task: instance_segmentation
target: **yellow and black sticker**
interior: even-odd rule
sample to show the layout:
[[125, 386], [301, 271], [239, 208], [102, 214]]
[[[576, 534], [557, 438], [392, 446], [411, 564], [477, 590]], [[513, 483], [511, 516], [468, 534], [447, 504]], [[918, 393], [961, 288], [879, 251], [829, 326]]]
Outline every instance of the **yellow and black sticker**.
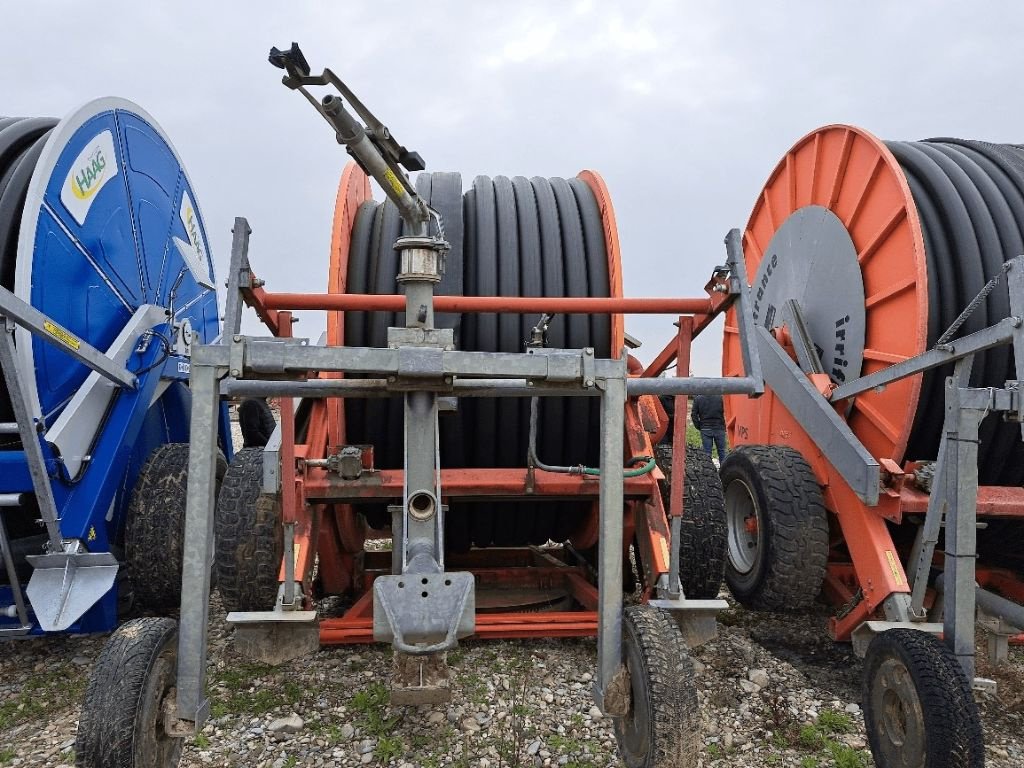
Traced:
[[886, 550], [885, 553], [896, 586], [902, 586], [904, 582], [903, 572], [892, 550]]
[[60, 342], [71, 349], [78, 350], [81, 345], [80, 340], [63, 328], [49, 320], [45, 320], [43, 324], [44, 330]]
[[389, 167], [385, 172], [385, 177], [397, 195], [402, 198], [406, 193], [405, 188], [394, 172]]

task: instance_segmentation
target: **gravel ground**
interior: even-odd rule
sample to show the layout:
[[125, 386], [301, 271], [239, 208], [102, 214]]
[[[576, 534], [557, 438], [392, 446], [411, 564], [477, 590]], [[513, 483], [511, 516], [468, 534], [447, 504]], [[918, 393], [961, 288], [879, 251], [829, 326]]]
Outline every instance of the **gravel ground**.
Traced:
[[[188, 742], [182, 766], [224, 765], [281, 768], [288, 766], [525, 766], [560, 765], [592, 768], [619, 765], [609, 721], [591, 706], [590, 692], [597, 651], [593, 640], [468, 642], [450, 655], [454, 673], [452, 703], [434, 708], [390, 708], [385, 701], [390, 649], [374, 646], [334, 647], [274, 669], [245, 662], [232, 651], [228, 627], [219, 617], [211, 622], [210, 692], [214, 715], [201, 735]], [[870, 765], [859, 706], [860, 664], [848, 646], [831, 643], [821, 630], [826, 614], [798, 617], [751, 613], [735, 608], [723, 613], [719, 638], [695, 652], [704, 723], [703, 766], [781, 766], [853, 768]], [[0, 665], [0, 766], [49, 766], [70, 763], [80, 705], [89, 669], [103, 642], [103, 637], [55, 637], [7, 644]], [[998, 697], [982, 699], [989, 767], [1008, 768], [1024, 764], [1024, 649], [1015, 648], [1008, 668], [994, 672], [1001, 684]], [[215, 595], [211, 615], [223, 616]]]

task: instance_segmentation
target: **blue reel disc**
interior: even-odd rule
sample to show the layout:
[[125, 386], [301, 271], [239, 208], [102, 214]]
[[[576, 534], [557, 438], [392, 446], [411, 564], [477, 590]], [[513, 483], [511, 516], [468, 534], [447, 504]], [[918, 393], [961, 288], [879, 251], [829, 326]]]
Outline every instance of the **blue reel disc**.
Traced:
[[[210, 343], [219, 336], [218, 306], [214, 287], [214, 270], [204, 223], [190, 180], [171, 142], [153, 118], [134, 103], [116, 97], [91, 101], [62, 120], [52, 131], [39, 158], [28, 189], [20, 231], [15, 272], [15, 294], [50, 317], [66, 330], [105, 352], [140, 305], [172, 306], [176, 320], [189, 319], [196, 343]], [[51, 423], [82, 384], [90, 371], [57, 347], [19, 328], [16, 336], [20, 370], [35, 373], [24, 380], [35, 415]]]

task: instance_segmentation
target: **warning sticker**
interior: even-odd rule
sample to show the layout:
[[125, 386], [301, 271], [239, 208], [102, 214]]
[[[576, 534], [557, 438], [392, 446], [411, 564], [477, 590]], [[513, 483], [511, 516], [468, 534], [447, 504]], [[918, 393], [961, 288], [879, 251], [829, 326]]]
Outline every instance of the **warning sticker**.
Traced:
[[388, 181], [393, 189], [400, 197], [406, 194], [405, 189], [401, 182], [392, 170], [389, 167], [385, 172], [385, 177]]
[[78, 350], [82, 344], [76, 337], [66, 330], [51, 321], [47, 320], [43, 324], [44, 330], [60, 342], [71, 349]]
[[892, 550], [886, 550], [885, 553], [896, 586], [902, 586], [904, 583], [903, 572]]

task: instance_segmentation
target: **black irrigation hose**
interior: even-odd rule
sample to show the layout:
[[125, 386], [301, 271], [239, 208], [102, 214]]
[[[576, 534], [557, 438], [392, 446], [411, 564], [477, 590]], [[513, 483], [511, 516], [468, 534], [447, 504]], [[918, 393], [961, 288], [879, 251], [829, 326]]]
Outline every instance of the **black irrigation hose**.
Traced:
[[[610, 292], [606, 249], [598, 204], [588, 186], [578, 180], [477, 177], [464, 195], [459, 175], [434, 173], [419, 175], [416, 187], [442, 215], [445, 236], [451, 245], [445, 275], [436, 291], [440, 295], [521, 296], [608, 296]], [[525, 467], [529, 428], [529, 403], [525, 400], [469, 398], [461, 400], [456, 414], [441, 414], [440, 429], [443, 467]], [[459, 550], [475, 546], [517, 546], [567, 538], [590, 511], [589, 502], [476, 502], [451, 505], [445, 526], [449, 549]], [[398, 214], [390, 203], [364, 203], [354, 225], [347, 284], [352, 292], [396, 293], [397, 257], [391, 246], [398, 232], [388, 223]], [[559, 463], [596, 465], [598, 459], [599, 405], [586, 398], [562, 398], [543, 401], [538, 445], [546, 459]], [[390, 401], [346, 401], [347, 441], [374, 443], [377, 463], [382, 468], [399, 468], [402, 462], [402, 415], [400, 398]], [[437, 326], [454, 328], [459, 349], [519, 352], [538, 318], [531, 315], [437, 315]], [[548, 342], [551, 347], [594, 347], [599, 357], [610, 355], [610, 316], [557, 316], [549, 329]], [[403, 315], [346, 312], [345, 341], [351, 345], [384, 345], [388, 324], [402, 324]], [[384, 507], [363, 507], [372, 526], [381, 527], [388, 521]]]
[[[48, 118], [0, 118], [0, 285], [10, 290], [14, 289], [15, 269], [19, 235], [24, 206], [31, 177], [46, 141], [57, 120]], [[14, 418], [10, 398], [4, 378], [0, 375], [0, 422], [11, 422]], [[22, 446], [16, 434], [0, 437], [0, 450], [18, 449]]]
[[[921, 221], [926, 247], [929, 290], [928, 344], [933, 345], [991, 278], [1000, 271], [1004, 262], [1024, 252], [1024, 150], [1016, 146], [944, 138], [920, 142], [886, 142], [906, 175]], [[1024, 483], [1024, 453], [1019, 436], [1019, 427], [992, 416], [983, 423], [979, 451], [979, 481], [984, 485], [1019, 485]], [[951, 365], [925, 374], [920, 401], [905, 455], [910, 459], [933, 459], [937, 453], [944, 413], [943, 381], [952, 371]], [[1003, 346], [976, 355], [971, 380], [972, 386], [999, 386], [1015, 376], [1012, 348]], [[957, 338], [981, 329], [1009, 315], [1009, 297], [1005, 281], [985, 298], [957, 332]]]

